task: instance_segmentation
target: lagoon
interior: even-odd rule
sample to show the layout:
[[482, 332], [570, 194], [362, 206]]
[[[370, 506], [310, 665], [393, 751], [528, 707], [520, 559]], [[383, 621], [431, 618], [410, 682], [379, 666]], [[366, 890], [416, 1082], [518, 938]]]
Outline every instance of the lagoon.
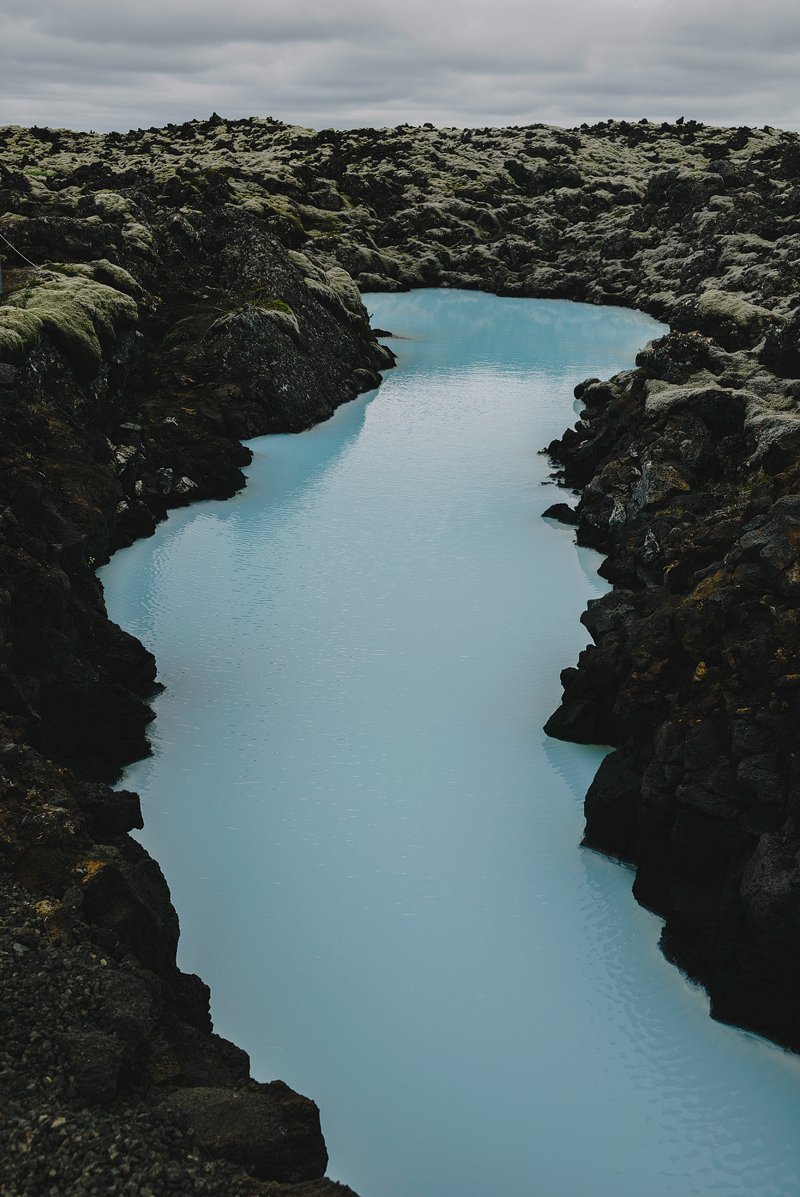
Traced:
[[710, 1022], [707, 1000], [657, 952], [658, 920], [633, 903], [630, 871], [581, 848], [583, 796], [603, 751], [548, 740], [540, 728], [560, 699], [559, 670], [573, 663], [587, 637], [578, 618], [588, 599], [604, 591], [595, 554], [575, 548], [572, 532], [540, 517], [547, 505], [562, 499], [538, 450], [574, 419], [572, 389], [578, 380], [632, 365], [636, 351], [664, 329], [642, 314], [562, 302], [503, 299], [476, 293], [430, 291], [366, 298], [376, 326], [393, 330], [399, 363], [379, 391], [344, 406], [330, 421], [304, 434], [258, 438], [246, 490], [232, 502], [200, 504], [173, 514], [152, 539], [118, 553], [102, 572], [110, 615], [155, 651], [164, 688], [152, 730], [153, 756], [129, 769], [122, 784], [141, 792], [146, 826], [141, 838], [165, 870], [182, 924], [179, 964], [211, 983], [215, 1029], [247, 1049], [259, 1079], [280, 1078], [318, 1101], [331, 1158], [329, 1173], [368, 1197], [479, 1197], [506, 1192], [532, 1197], [793, 1197], [800, 1191], [800, 1061], [752, 1036]]

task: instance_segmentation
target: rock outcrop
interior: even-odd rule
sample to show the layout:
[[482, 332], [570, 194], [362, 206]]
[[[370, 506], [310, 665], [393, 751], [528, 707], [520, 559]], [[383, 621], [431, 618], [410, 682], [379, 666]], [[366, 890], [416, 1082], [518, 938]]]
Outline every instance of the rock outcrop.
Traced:
[[779, 130], [615, 122], [580, 128], [309, 130], [266, 120], [217, 119], [107, 136], [15, 127], [0, 129], [0, 232], [5, 291], [0, 301], [0, 777], [0, 880], [3, 904], [2, 1137], [8, 1180], [16, 1194], [108, 1191], [109, 1178], [133, 1193], [346, 1194], [324, 1178], [325, 1153], [314, 1106], [281, 1086], [251, 1083], [245, 1053], [212, 1034], [205, 985], [175, 968], [177, 922], [160, 869], [127, 833], [141, 823], [137, 797], [108, 789], [123, 763], [145, 753], [156, 664], [139, 643], [108, 621], [94, 570], [118, 546], [150, 532], [171, 506], [235, 493], [248, 456], [239, 439], [263, 432], [306, 428], [376, 382], [392, 357], [374, 341], [358, 291], [441, 286], [639, 306], [674, 330], [643, 351], [633, 371], [580, 385], [583, 416], [550, 450], [579, 506], [556, 505], [548, 514], [577, 523], [580, 541], [602, 548], [614, 590], [583, 617], [594, 643], [564, 675], [564, 701], [547, 726], [553, 735], [613, 745], [587, 797], [587, 843], [636, 864], [636, 896], [665, 916], [664, 951], [710, 989], [713, 1013], [799, 1049], [796, 940], [800, 932], [800, 844], [794, 738], [800, 680], [800, 460], [799, 137]]
[[[600, 572], [615, 584], [612, 593], [591, 603], [582, 619], [594, 642], [562, 676], [565, 696], [545, 729], [562, 738], [613, 745], [586, 797], [586, 843], [637, 865], [634, 894], [666, 919], [662, 942], [666, 954], [710, 990], [713, 1015], [800, 1049], [796, 858], [800, 849], [796, 816], [798, 776], [794, 738], [800, 682], [800, 626], [797, 608], [800, 579], [800, 480], [791, 413], [795, 383], [765, 373], [759, 353], [727, 352], [701, 334], [672, 332], [639, 354], [636, 369], [602, 386], [593, 381], [576, 389], [588, 402], [577, 428], [549, 447], [569, 484], [580, 489], [577, 537], [609, 554]], [[784, 417], [777, 425], [764, 413], [775, 411]]]
[[180, 213], [157, 178], [128, 178], [120, 191], [108, 189], [109, 170], [93, 152], [74, 158], [65, 187], [40, 184], [39, 167], [15, 172], [13, 151], [0, 163], [0, 220], [4, 236], [44, 264], [35, 270], [9, 250], [0, 316], [0, 552], [2, 563], [0, 638], [0, 878], [5, 889], [1, 1067], [3, 1187], [17, 1196], [106, 1191], [112, 1177], [120, 1192], [260, 1194], [349, 1192], [323, 1179], [328, 1159], [315, 1105], [278, 1083], [253, 1083], [246, 1054], [212, 1033], [207, 987], [175, 966], [179, 924], [160, 868], [127, 832], [142, 825], [138, 797], [108, 788], [124, 763], [145, 754], [157, 665], [141, 644], [108, 620], [95, 570], [117, 546], [151, 532], [170, 507], [202, 497], [228, 497], [243, 485], [248, 454], [239, 439], [267, 431], [304, 429], [377, 382], [392, 356], [375, 341], [356, 289], [335, 270], [327, 273], [286, 248], [254, 212], [215, 199], [213, 180], [198, 187], [193, 211]]

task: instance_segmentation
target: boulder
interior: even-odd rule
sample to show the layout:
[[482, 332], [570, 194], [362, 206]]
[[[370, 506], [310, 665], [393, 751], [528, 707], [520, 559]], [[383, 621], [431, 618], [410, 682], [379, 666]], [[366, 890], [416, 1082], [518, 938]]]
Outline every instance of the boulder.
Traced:
[[236, 1090], [207, 1087], [177, 1089], [165, 1099], [166, 1104], [188, 1125], [200, 1144], [209, 1154], [245, 1166], [261, 1179], [293, 1184], [322, 1177], [327, 1166], [327, 1153], [320, 1129], [318, 1108], [312, 1101], [295, 1093], [279, 1080], [268, 1084], [252, 1083], [249, 1087]]

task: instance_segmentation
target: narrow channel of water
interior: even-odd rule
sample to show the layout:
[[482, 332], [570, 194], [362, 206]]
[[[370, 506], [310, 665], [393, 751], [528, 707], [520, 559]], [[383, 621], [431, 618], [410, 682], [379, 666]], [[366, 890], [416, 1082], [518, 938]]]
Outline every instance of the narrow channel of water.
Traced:
[[657, 953], [658, 922], [632, 902], [629, 872], [580, 847], [583, 797], [600, 752], [546, 740], [540, 728], [559, 699], [559, 669], [573, 662], [586, 637], [577, 619], [588, 598], [601, 592], [594, 555], [576, 550], [570, 532], [539, 517], [557, 496], [538, 450], [571, 421], [573, 383], [626, 366], [661, 326], [635, 313], [560, 303], [434, 291], [367, 298], [374, 324], [397, 332], [400, 364], [377, 393], [343, 407], [331, 421], [305, 434], [258, 439], [246, 491], [233, 502], [201, 504], [171, 516], [155, 537], [118, 554], [102, 573], [111, 615], [155, 651], [166, 692], [158, 699], [152, 758], [129, 769], [124, 784], [142, 793], [146, 844], [164, 867], [182, 923], [180, 963], [212, 984], [216, 1028], [250, 1051], [256, 1076], [281, 1078], [318, 1100], [331, 1156], [330, 1172], [368, 1197], [691, 1197], [795, 1197], [800, 1191], [800, 1067], [796, 1058], [709, 1020], [706, 1002]]

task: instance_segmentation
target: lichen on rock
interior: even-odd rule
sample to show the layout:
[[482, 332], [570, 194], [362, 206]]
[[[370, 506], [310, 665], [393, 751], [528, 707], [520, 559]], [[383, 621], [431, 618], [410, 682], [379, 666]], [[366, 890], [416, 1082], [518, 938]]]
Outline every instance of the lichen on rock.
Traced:
[[[32, 345], [36, 335], [44, 331], [63, 352], [82, 377], [91, 378], [99, 373], [104, 349], [112, 349], [121, 331], [134, 327], [138, 319], [138, 307], [131, 297], [82, 273], [61, 274], [54, 272], [42, 272], [35, 281], [11, 294], [5, 307], [0, 308], [0, 329], [5, 325], [9, 335], [10, 353], [18, 359]], [[0, 340], [0, 354], [4, 346]]]

